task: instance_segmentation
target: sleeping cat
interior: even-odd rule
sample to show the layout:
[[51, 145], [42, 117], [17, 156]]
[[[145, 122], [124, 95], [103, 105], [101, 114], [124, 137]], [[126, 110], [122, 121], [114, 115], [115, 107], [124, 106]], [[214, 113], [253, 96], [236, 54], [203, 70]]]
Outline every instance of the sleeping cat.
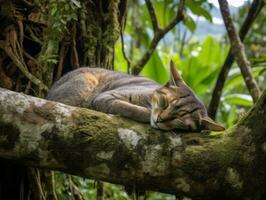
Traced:
[[176, 129], [192, 131], [210, 130], [211, 131], [223, 131], [224, 127], [216, 123], [207, 116], [207, 112], [205, 107], [190, 88], [186, 85], [177, 71], [172, 60], [170, 65], [171, 77], [169, 82], [163, 86], [147, 78], [140, 76], [134, 76], [99, 68], [80, 68], [65, 75], [53, 85], [47, 95], [47, 99], [56, 101], [75, 106], [84, 107], [106, 113], [114, 114], [129, 118], [139, 122], [150, 123], [152, 127], [164, 130], [171, 130]]

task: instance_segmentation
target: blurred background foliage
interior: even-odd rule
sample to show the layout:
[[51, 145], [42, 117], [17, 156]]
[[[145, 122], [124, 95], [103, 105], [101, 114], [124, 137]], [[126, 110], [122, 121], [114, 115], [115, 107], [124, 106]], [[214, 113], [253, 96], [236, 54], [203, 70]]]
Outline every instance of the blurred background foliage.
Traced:
[[[186, 83], [190, 86], [203, 101], [208, 106], [217, 76], [229, 50], [229, 43], [219, 10], [215, 5], [205, 0], [186, 0], [187, 15], [183, 23], [178, 25], [161, 40], [155, 51], [141, 73], [143, 75], [163, 84], [169, 79], [169, 63], [172, 58]], [[125, 32], [124, 31], [125, 49], [126, 54], [133, 64], [137, 62], [149, 44], [153, 35], [152, 26], [148, 11], [144, 2], [140, 0], [135, 0], [130, 2]], [[217, 120], [229, 127], [235, 123], [241, 114], [245, 112], [253, 104], [252, 99], [247, 90], [240, 71], [235, 62], [230, 72], [223, 90], [221, 100], [221, 104], [218, 111]], [[266, 14], [263, 10], [253, 25], [244, 43], [248, 57], [251, 62], [253, 74], [262, 89], [266, 82], [266, 35], [266, 28], [265, 24]], [[153, 2], [160, 26], [163, 27], [173, 18], [176, 12], [178, 1], [172, 0], [154, 0]], [[251, 1], [243, 1], [244, 4], [240, 7], [231, 6], [231, 11], [237, 26], [241, 25], [248, 11]], [[116, 46], [115, 63], [115, 70], [127, 72], [127, 63], [124, 58], [122, 52], [122, 46], [121, 42], [117, 42]]]
[[[186, 83], [191, 87], [207, 106], [210, 100], [212, 91], [220, 69], [228, 52], [230, 46], [218, 8], [208, 0], [186, 0], [186, 7], [187, 14], [182, 24], [179, 24], [166, 35], [160, 42], [148, 62], [141, 71], [141, 75], [146, 76], [162, 84], [166, 83], [169, 78], [169, 63], [171, 59], [175, 62]], [[146, 6], [144, 0], [134, 0], [129, 1], [128, 14], [124, 32], [123, 33], [125, 53], [130, 61], [131, 65], [136, 64], [149, 46], [153, 36], [153, 30], [149, 14]], [[244, 83], [243, 79], [238, 67], [235, 63], [230, 72], [223, 90], [221, 102], [216, 120], [222, 122], [226, 127], [230, 127], [240, 118], [241, 114], [247, 111], [253, 103]], [[265, 87], [266, 81], [266, 19], [265, 7], [254, 23], [244, 43], [248, 57], [252, 65], [252, 72], [259, 84], [261, 88]], [[67, 199], [74, 198], [70, 188], [74, 186], [78, 187], [79, 195], [88, 200], [96, 198], [96, 182], [91, 180], [84, 179], [76, 177], [68, 177], [67, 175], [57, 174], [56, 187], [59, 199]], [[54, 4], [50, 4], [51, 8], [49, 13], [50, 21], [55, 28], [50, 30], [53, 34], [51, 36], [60, 36], [58, 30], [63, 29], [65, 24], [70, 20], [76, 19], [75, 11], [81, 6], [79, 0], [71, 0], [71, 6], [67, 6], [63, 1], [63, 6], [53, 8]], [[178, 4], [178, 0], [152, 0], [154, 6], [160, 27], [166, 26], [175, 15], [177, 11]], [[130, 199], [121, 187], [106, 183], [104, 195], [106, 200], [119, 200]], [[128, 64], [123, 55], [121, 39], [116, 44], [114, 66], [116, 71], [129, 72]], [[231, 11], [237, 26], [239, 27], [246, 15], [250, 5], [251, 1], [245, 1], [241, 7], [235, 7], [231, 6]], [[166, 200], [175, 199], [174, 195], [169, 195], [151, 192], [146, 195], [145, 199], [150, 200]], [[54, 58], [51, 57], [45, 61], [54, 62]], [[66, 12], [74, 13], [70, 15], [61, 14]]]

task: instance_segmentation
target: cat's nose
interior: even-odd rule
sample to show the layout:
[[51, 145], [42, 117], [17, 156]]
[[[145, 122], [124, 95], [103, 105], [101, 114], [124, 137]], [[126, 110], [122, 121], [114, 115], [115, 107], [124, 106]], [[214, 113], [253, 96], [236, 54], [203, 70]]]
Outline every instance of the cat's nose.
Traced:
[[173, 120], [173, 117], [169, 115], [159, 115], [157, 118], [156, 122], [159, 123], [165, 122]]
[[192, 119], [187, 119], [186, 118], [185, 123], [187, 126], [189, 130], [197, 130], [197, 127], [195, 123]]
[[160, 123], [164, 121], [160, 116], [158, 116], [156, 122], [156, 123]]
[[166, 111], [162, 111], [158, 116], [156, 122], [160, 122], [158, 123], [171, 120], [171, 115], [168, 114], [170, 113]]

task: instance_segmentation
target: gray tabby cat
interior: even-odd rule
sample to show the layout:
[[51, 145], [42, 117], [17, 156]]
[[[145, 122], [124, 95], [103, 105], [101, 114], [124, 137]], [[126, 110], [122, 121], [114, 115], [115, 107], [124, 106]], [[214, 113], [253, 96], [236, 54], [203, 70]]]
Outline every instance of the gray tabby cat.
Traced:
[[177, 71], [172, 60], [170, 65], [171, 71], [171, 78], [169, 82], [163, 86], [147, 78], [139, 76], [134, 76], [122, 73], [107, 70], [99, 68], [80, 68], [65, 75], [53, 85], [47, 95], [47, 99], [56, 101], [75, 106], [84, 107], [106, 113], [114, 114], [129, 118], [139, 122], [150, 123], [152, 127], [164, 130], [181, 129], [179, 130], [199, 131], [203, 130], [220, 131], [224, 130], [224, 127], [216, 123], [207, 116], [207, 112], [205, 107], [190, 88], [186, 85]]

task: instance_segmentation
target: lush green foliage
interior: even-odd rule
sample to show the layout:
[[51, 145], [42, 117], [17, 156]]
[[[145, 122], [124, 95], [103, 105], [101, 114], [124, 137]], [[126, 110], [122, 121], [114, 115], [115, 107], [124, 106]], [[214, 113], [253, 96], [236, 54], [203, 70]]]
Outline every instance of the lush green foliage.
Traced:
[[[203, 16], [207, 21], [212, 22], [212, 17], [210, 13], [212, 6], [205, 1], [187, 1], [187, 7], [190, 9], [183, 25], [180, 25], [170, 32], [160, 43], [141, 73], [143, 75], [163, 84], [169, 79], [169, 63], [171, 59], [175, 62], [184, 80], [196, 93], [204, 102], [207, 107], [210, 100], [211, 94], [219, 72], [229, 50], [229, 44], [221, 38], [210, 35], [206, 35], [205, 40], [199, 40], [194, 34], [197, 25], [191, 15]], [[218, 114], [218, 120], [221, 121], [228, 127], [232, 126], [236, 121], [241, 113], [245, 112], [253, 103], [251, 98], [245, 86], [240, 70], [235, 64], [230, 72], [223, 91], [222, 98], [222, 103], [220, 106]], [[138, 10], [134, 10], [134, 5], [132, 5], [132, 13], [129, 9], [129, 19], [139, 16], [142, 20], [134, 25], [134, 20], [129, 21], [124, 34], [126, 54], [128, 55], [132, 63], [136, 63], [146, 49], [153, 36], [152, 34], [152, 27], [148, 13], [145, 4], [140, 4]], [[259, 57], [253, 52], [257, 49], [262, 50], [262, 44], [258, 44], [259, 37], [257, 32], [251, 40], [249, 36], [250, 44], [246, 47], [252, 62], [252, 71], [262, 88], [265, 83], [265, 57], [259, 52]], [[174, 15], [176, 5], [175, 1], [162, 1], [156, 0], [154, 4], [159, 23], [162, 27], [169, 22]], [[116, 45], [115, 70], [127, 72], [127, 64], [122, 53], [122, 45], [119, 41]], [[256, 24], [261, 24], [265, 21], [261, 20], [253, 26], [258, 27]], [[181, 39], [187, 36], [190, 30], [190, 35], [185, 39]], [[168, 12], [163, 12], [167, 9]]]
[[77, 18], [77, 13], [81, 6], [80, 2], [77, 0], [73, 0], [69, 1], [65, 0], [51, 0], [48, 5], [48, 8], [45, 4], [47, 3], [44, 1], [36, 1], [37, 5], [40, 7], [42, 12], [46, 18], [45, 20], [49, 22], [47, 27], [45, 36], [47, 37], [42, 39], [50, 42], [43, 46], [42, 52], [39, 59], [42, 62], [40, 63], [55, 64], [58, 62], [58, 57], [57, 52], [59, 48], [59, 42], [62, 38], [64, 34], [63, 33], [70, 34], [66, 26], [73, 21], [77, 21], [78, 17]]

